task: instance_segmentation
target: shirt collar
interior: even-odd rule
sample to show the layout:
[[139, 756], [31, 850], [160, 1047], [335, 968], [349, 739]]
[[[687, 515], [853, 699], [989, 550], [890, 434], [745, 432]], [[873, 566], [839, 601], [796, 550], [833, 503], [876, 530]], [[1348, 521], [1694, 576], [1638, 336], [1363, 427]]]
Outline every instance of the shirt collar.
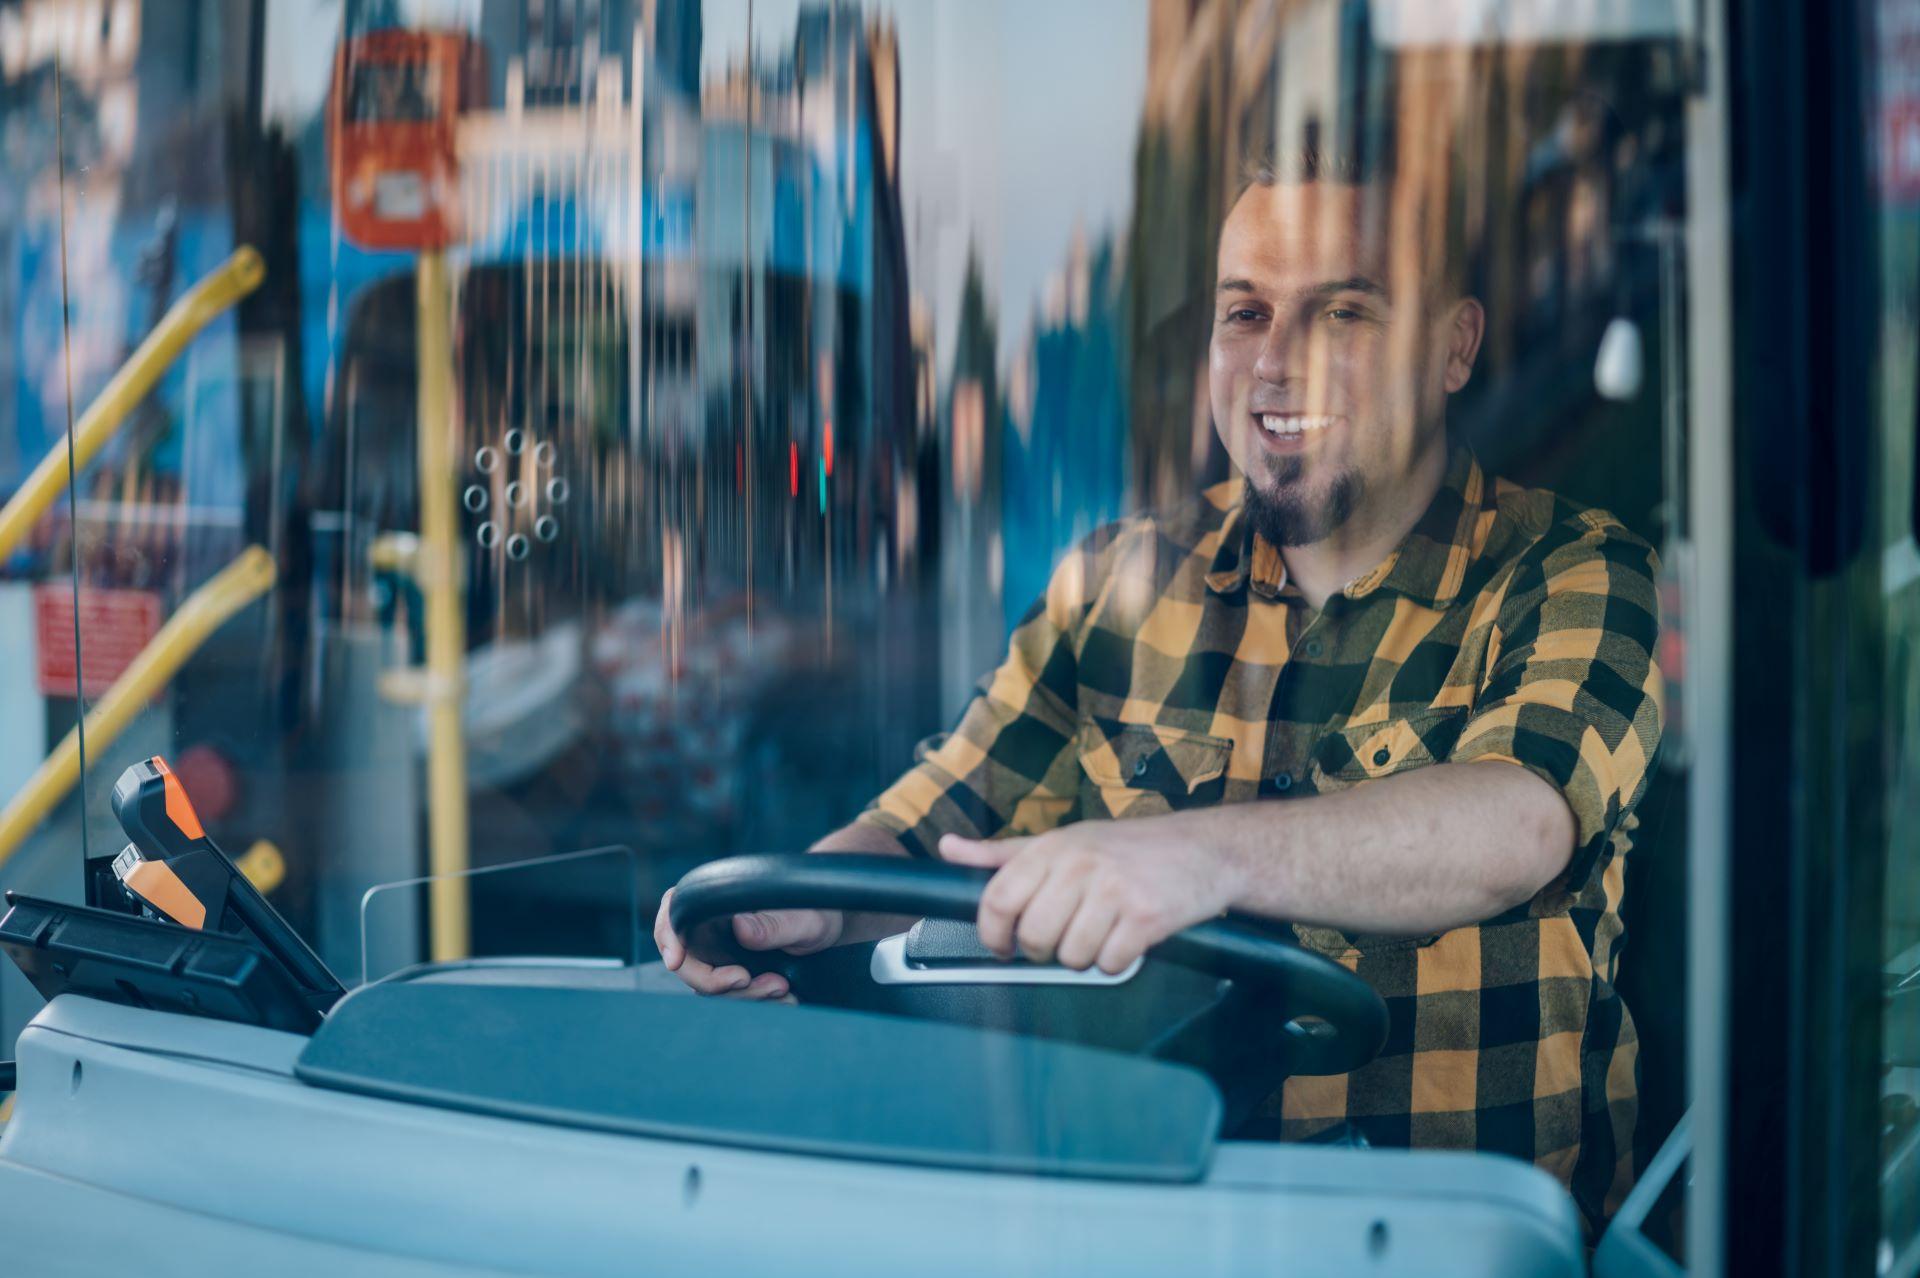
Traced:
[[[1406, 538], [1379, 565], [1348, 584], [1342, 593], [1349, 599], [1359, 600], [1382, 588], [1422, 605], [1445, 610], [1458, 596], [1468, 568], [1483, 550], [1492, 521], [1482, 517], [1487, 480], [1470, 447], [1457, 443], [1451, 446], [1443, 482], [1429, 506]], [[1276, 598], [1287, 585], [1286, 567], [1280, 552], [1252, 530], [1244, 514], [1244, 478], [1236, 477], [1223, 495], [1231, 503], [1221, 528], [1220, 539], [1205, 579], [1209, 590], [1228, 594], [1245, 585], [1264, 597]]]

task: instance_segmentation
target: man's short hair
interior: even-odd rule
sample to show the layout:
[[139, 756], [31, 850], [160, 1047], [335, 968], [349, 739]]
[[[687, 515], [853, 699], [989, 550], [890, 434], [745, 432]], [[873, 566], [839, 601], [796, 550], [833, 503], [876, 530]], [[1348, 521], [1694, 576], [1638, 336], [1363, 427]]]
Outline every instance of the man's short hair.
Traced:
[[[1239, 182], [1229, 210], [1254, 186], [1271, 187], [1285, 183], [1307, 183], [1320, 182], [1374, 188], [1380, 199], [1369, 212], [1384, 220], [1388, 214], [1395, 175], [1389, 157], [1365, 160], [1345, 151], [1330, 151], [1310, 144], [1291, 148], [1270, 148], [1250, 153], [1242, 163]], [[1477, 256], [1465, 233], [1462, 203], [1450, 194], [1441, 194], [1446, 228], [1443, 240], [1445, 259], [1434, 279], [1450, 297], [1472, 295], [1481, 276]]]
[[1376, 179], [1375, 166], [1363, 166], [1359, 160], [1347, 153], [1325, 151], [1316, 146], [1306, 145], [1283, 152], [1271, 149], [1250, 154], [1242, 164], [1240, 185], [1235, 200], [1253, 186], [1273, 186], [1285, 181], [1313, 182], [1322, 180], [1344, 185], [1364, 185]]

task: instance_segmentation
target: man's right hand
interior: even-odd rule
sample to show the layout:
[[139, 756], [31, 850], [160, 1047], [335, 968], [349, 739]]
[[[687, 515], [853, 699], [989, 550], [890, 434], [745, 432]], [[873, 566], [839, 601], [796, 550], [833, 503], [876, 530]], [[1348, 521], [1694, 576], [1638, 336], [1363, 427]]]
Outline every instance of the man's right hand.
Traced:
[[[697, 993], [758, 1000], [789, 998], [788, 983], [779, 973], [764, 973], [755, 978], [742, 965], [713, 966], [690, 954], [683, 939], [673, 931], [669, 918], [673, 893], [670, 889], [661, 900], [653, 935], [666, 967]], [[734, 935], [741, 947], [754, 951], [783, 950], [796, 955], [811, 954], [839, 943], [847, 921], [841, 910], [800, 910], [757, 911], [735, 915], [730, 919]]]

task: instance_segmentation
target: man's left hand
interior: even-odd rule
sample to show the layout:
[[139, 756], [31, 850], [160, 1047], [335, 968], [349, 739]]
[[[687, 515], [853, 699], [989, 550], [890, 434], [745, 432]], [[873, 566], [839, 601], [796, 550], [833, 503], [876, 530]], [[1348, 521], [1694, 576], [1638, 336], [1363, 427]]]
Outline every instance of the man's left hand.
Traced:
[[1234, 901], [1240, 888], [1227, 858], [1171, 831], [1157, 818], [1126, 821], [1088, 820], [1033, 836], [976, 841], [949, 834], [939, 840], [941, 858], [955, 863], [998, 869], [983, 891], [976, 924], [983, 944], [1002, 958], [1011, 958], [1016, 949], [1031, 961], [1082, 970], [1095, 965], [1109, 974], [1119, 973], [1152, 946], [1190, 925], [1218, 916]]

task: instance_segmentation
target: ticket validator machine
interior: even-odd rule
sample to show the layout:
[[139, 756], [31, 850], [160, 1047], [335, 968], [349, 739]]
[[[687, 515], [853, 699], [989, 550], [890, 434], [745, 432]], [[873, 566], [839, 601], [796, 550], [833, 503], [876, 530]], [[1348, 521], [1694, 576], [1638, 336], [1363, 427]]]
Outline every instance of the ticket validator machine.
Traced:
[[72, 992], [141, 1007], [228, 1020], [309, 1033], [345, 991], [338, 980], [205, 832], [182, 785], [158, 755], [128, 768], [116, 784], [110, 804], [130, 842], [115, 856], [90, 858], [85, 867], [85, 907], [8, 893], [0, 928], [0, 949], [5, 949], [46, 999]]

